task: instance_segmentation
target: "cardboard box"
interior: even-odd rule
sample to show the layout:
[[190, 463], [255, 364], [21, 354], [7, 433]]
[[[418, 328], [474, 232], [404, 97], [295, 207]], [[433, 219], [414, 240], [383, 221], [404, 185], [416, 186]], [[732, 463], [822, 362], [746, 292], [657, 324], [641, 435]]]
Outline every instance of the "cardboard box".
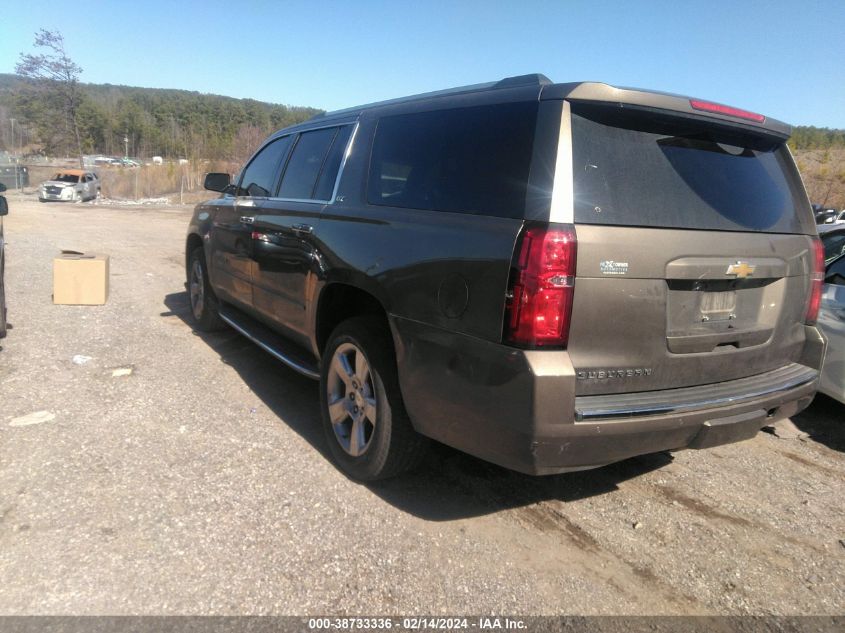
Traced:
[[80, 253], [73, 251], [63, 251], [53, 259], [53, 304], [83, 305], [102, 305], [106, 303], [109, 289], [109, 257], [105, 255]]

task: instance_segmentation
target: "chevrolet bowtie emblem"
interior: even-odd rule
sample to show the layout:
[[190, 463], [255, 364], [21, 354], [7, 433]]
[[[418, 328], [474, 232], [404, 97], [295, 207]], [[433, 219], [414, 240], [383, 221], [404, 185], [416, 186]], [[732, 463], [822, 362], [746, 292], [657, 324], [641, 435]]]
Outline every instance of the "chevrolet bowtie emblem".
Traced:
[[729, 265], [726, 272], [727, 275], [734, 275], [738, 278], [745, 278], [753, 275], [756, 266], [742, 261], [738, 261], [733, 264]]

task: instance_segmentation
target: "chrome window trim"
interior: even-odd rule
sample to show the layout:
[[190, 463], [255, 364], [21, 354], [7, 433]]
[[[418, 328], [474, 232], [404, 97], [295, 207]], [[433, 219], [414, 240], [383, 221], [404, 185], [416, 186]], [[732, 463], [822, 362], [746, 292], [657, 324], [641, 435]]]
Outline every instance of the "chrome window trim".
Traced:
[[[337, 128], [339, 129], [348, 125], [353, 125], [353, 129], [347, 142], [335, 182], [331, 198], [329, 199], [320, 199], [310, 198], [306, 199], [296, 198], [270, 197], [265, 199], [282, 202], [306, 203], [325, 204], [323, 205], [333, 204], [336, 199], [341, 178], [351, 151], [353, 142], [356, 136], [359, 126], [359, 121], [352, 123], [346, 123], [327, 125], [311, 128], [297, 132], [297, 144], [298, 142], [298, 137], [308, 132], [331, 128]], [[295, 144], [291, 151], [295, 150], [296, 146]], [[281, 174], [282, 180], [285, 174]]]
[[306, 129], [288, 130], [278, 134], [278, 137], [274, 136], [269, 139], [267, 143], [280, 137], [290, 135], [299, 135], [313, 131], [330, 128], [340, 128], [349, 125], [357, 125], [358, 121], [354, 121], [342, 121], [328, 122], [322, 125], [310, 127], [310, 126]]
[[549, 222], [569, 224], [574, 223], [574, 182], [572, 146], [571, 113], [570, 103], [564, 99], [562, 104], [560, 129], [558, 142], [549, 219]]
[[275, 197], [266, 199], [270, 200], [284, 202], [307, 203], [328, 204], [332, 201], [328, 200], [310, 199], [292, 198], [278, 198]]
[[333, 204], [336, 200], [341, 178], [345, 168], [355, 140], [359, 126], [359, 122], [356, 121], [347, 143], [339, 168], [332, 194], [331, 201], [326, 204]]

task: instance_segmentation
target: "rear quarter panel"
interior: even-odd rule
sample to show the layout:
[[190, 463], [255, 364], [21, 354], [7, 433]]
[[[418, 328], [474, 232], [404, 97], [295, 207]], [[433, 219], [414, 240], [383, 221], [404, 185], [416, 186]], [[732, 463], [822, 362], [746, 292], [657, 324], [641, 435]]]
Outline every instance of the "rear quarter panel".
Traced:
[[326, 207], [316, 232], [323, 273], [322, 284], [338, 282], [360, 287], [374, 295], [389, 314], [435, 327], [492, 341], [501, 341], [504, 302], [513, 250], [522, 220], [475, 215], [370, 205], [365, 200], [366, 180], [375, 119], [363, 119], [338, 190], [338, 201]]

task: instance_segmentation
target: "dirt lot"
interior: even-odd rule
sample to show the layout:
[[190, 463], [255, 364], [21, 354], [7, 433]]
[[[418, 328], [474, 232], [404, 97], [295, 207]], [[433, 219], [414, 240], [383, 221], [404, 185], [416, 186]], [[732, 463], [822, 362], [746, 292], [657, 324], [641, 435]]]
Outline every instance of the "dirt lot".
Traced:
[[[327, 613], [718, 614], [842, 614], [845, 610], [845, 408], [822, 396], [794, 422], [810, 437], [789, 440], [762, 433], [751, 441], [707, 451], [651, 455], [594, 471], [536, 479], [510, 472], [438, 446], [418, 473], [376, 487], [353, 484], [332, 467], [319, 427], [316, 384], [286, 369], [233, 332], [200, 336], [191, 330], [184, 287], [182, 245], [190, 208], [38, 204], [32, 197], [11, 196], [7, 224], [7, 290], [12, 328], [0, 354], [0, 614], [248, 613], [305, 614]], [[111, 255], [111, 297], [104, 307], [53, 306], [51, 302], [51, 258], [61, 248], [98, 251]], [[54, 418], [22, 427], [16, 419], [43, 410]], [[112, 376], [117, 368], [132, 368], [132, 375]], [[75, 354], [91, 357], [81, 365], [73, 362]]]

